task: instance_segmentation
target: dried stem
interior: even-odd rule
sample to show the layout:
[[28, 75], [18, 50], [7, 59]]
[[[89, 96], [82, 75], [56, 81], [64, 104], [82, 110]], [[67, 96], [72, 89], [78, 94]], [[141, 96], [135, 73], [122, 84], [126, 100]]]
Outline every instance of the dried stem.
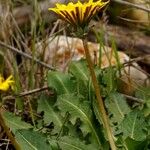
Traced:
[[137, 4], [134, 4], [126, 1], [120, 0], [111, 0], [113, 1], [120, 4], [130, 6], [135, 8], [138, 9], [148, 12], [150, 12], [150, 9], [148, 8], [143, 7]]
[[104, 128], [106, 129], [107, 134], [111, 149], [114, 150], [116, 150], [116, 148], [112, 133], [111, 129], [109, 125], [109, 123], [108, 116], [107, 116], [103, 101], [100, 93], [100, 87], [97, 80], [96, 75], [94, 70], [93, 65], [89, 51], [88, 46], [87, 39], [84, 39], [83, 37], [83, 44], [85, 51], [86, 58], [88, 65], [92, 80], [96, 95], [97, 99], [97, 100], [99, 111], [101, 114], [102, 119]]
[[[28, 91], [23, 92], [19, 94], [12, 96], [12, 95], [4, 97], [3, 96], [3, 101], [10, 99], [12, 99], [12, 100], [17, 98], [18, 97], [23, 97], [33, 94], [44, 91], [44, 90], [48, 90], [50, 88], [47, 86], [43, 86], [45, 87], [38, 88]], [[50, 94], [53, 94], [52, 90], [51, 92], [50, 90]]]
[[0, 46], [1, 46], [10, 50], [21, 55], [22, 56], [28, 59], [32, 60], [37, 63], [51, 70], [55, 70], [56, 69], [43, 62], [36, 58], [34, 58], [30, 55], [26, 53], [21, 51], [22, 50], [18, 50], [18, 49], [4, 43], [5, 42], [0, 41]]
[[120, 93], [126, 98], [129, 99], [134, 102], [141, 103], [139, 104], [144, 104], [145, 103], [143, 99], [138, 98], [128, 95]]

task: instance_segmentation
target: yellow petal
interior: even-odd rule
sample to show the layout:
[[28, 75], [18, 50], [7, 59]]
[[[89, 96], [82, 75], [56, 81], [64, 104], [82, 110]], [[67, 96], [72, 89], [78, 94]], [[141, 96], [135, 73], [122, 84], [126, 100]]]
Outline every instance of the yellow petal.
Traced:
[[[4, 78], [1, 75], [0, 78], [2, 78], [0, 79], [2, 82], [0, 82], [0, 89], [1, 91], [6, 91], [9, 90], [10, 87], [12, 87], [14, 84], [13, 76], [11, 75], [5, 81]], [[2, 79], [2, 80], [1, 79]]]
[[62, 17], [60, 18], [62, 18], [69, 23], [73, 25], [81, 26], [82, 27], [90, 21], [92, 17], [96, 14], [96, 12], [106, 5], [109, 1], [109, 0], [107, 2], [103, 2], [100, 0], [99, 0], [95, 2], [92, 1], [94, 0], [90, 0], [87, 2], [82, 3], [78, 0], [78, 2], [74, 4], [74, 3], [71, 2], [66, 5], [65, 4], [61, 4], [57, 3], [55, 8], [49, 8], [49, 10], [51, 10], [55, 12], [56, 13]]

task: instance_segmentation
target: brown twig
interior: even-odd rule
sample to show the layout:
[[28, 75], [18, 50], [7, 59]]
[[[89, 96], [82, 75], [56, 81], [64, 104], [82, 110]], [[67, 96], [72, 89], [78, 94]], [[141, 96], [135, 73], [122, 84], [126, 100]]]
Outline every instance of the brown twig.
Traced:
[[[4, 101], [10, 99], [15, 99], [17, 97], [22, 97], [26, 96], [40, 92], [46, 90], [50, 88], [47, 86], [45, 86], [41, 88], [37, 88], [29, 91], [23, 92], [17, 95], [13, 96], [10, 95], [10, 96], [3, 97], [3, 99]], [[54, 92], [50, 93], [50, 94], [54, 94], [52, 93]]]
[[124, 94], [121, 94], [128, 99], [129, 99], [135, 102], [143, 104], [145, 103], [143, 99], [138, 98]]
[[120, 0], [111, 0], [113, 1], [120, 4], [130, 6], [144, 11], [149, 12], [150, 12], [150, 9], [140, 6], [141, 5], [131, 3], [126, 1]]
[[146, 56], [141, 56], [133, 59], [129, 59], [131, 60], [124, 63], [122, 64], [125, 66], [129, 64], [133, 64], [131, 63], [141, 61], [143, 60], [150, 57], [150, 55], [144, 55]]
[[16, 96], [21, 97], [27, 96], [38, 92], [39, 92], [49, 89], [49, 87], [47, 86], [43, 86], [45, 87], [34, 89], [29, 91], [23, 92]]
[[13, 51], [13, 52], [17, 53], [26, 58], [32, 60], [37, 63], [51, 70], [55, 70], [56, 69], [43, 62], [38, 59], [33, 57], [30, 55], [26, 53], [21, 51], [22, 50], [18, 50], [18, 49], [4, 43], [5, 42], [0, 41], [0, 46], [1, 46]]

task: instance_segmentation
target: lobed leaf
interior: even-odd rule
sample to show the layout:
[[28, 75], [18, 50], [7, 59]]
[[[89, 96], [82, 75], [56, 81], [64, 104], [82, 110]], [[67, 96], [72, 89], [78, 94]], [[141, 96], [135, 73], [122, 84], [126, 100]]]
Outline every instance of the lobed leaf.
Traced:
[[106, 106], [109, 113], [110, 118], [113, 124], [114, 123], [120, 124], [124, 118], [126, 114], [127, 114], [131, 111], [127, 103], [126, 104], [126, 100], [121, 94], [117, 93], [110, 93], [108, 98], [106, 98], [105, 103]]
[[101, 80], [100, 78], [101, 82], [100, 82], [103, 86], [103, 90], [102, 88], [104, 95], [109, 95], [110, 92], [116, 91], [117, 86], [117, 82], [115, 81], [117, 81], [116, 70], [112, 67], [111, 66], [109, 67], [104, 70], [103, 71], [101, 74]]
[[54, 71], [56, 72], [54, 72], [52, 71], [48, 73], [48, 77], [47, 78], [48, 82], [48, 86], [55, 89], [58, 95], [65, 94], [73, 93], [76, 92], [76, 84], [74, 80], [71, 80], [71, 76], [70, 75], [59, 72]]
[[38, 102], [38, 106], [37, 110], [38, 112], [42, 112], [43, 110], [44, 114], [44, 122], [45, 124], [49, 124], [53, 122], [54, 124], [54, 130], [52, 131], [57, 132], [59, 132], [62, 126], [63, 126], [63, 122], [61, 117], [57, 110], [55, 109], [54, 104], [52, 104], [53, 99], [50, 97], [43, 94], [43, 96], [42, 94]]
[[15, 135], [15, 132], [20, 129], [26, 129], [33, 128], [33, 126], [23, 121], [21, 121], [21, 117], [16, 116], [13, 114], [9, 112], [4, 112], [3, 115], [5, 121], [7, 125], [12, 131]]
[[68, 136], [64, 136], [66, 137], [63, 137], [57, 140], [53, 140], [53, 142], [57, 143], [59, 145], [59, 149], [64, 150], [97, 150], [97, 148], [93, 145], [89, 144], [87, 145], [83, 142], [76, 138]]
[[81, 121], [80, 129], [81, 129], [84, 135], [87, 135], [89, 133], [92, 135], [91, 140], [98, 145], [101, 146], [101, 143], [97, 132], [93, 122], [93, 116], [91, 110], [90, 104], [89, 102], [82, 99], [81, 97], [73, 95], [62, 95], [58, 97], [57, 105], [60, 111], [64, 114], [67, 112], [69, 112], [71, 116], [70, 115], [70, 120], [74, 126], [75, 122], [76, 124], [77, 119], [80, 119]]
[[128, 137], [126, 140], [125, 138], [125, 142], [129, 150], [147, 150], [148, 149], [147, 144], [148, 146], [148, 140], [140, 141], [136, 141]]
[[69, 66], [69, 73], [73, 74], [74, 76], [75, 77], [81, 80], [81, 82], [82, 80], [85, 85], [87, 85], [88, 80], [89, 82], [89, 76], [90, 78], [89, 73], [87, 66], [87, 63], [86, 62], [82, 60], [82, 61], [75, 62], [71, 62], [71, 64]]
[[21, 148], [21, 150], [52, 150], [52, 149], [49, 143], [48, 142], [47, 137], [38, 132], [37, 132], [30, 130], [26, 130], [22, 129], [24, 130], [18, 130], [15, 135], [16, 139], [18, 142]]
[[148, 150], [148, 139], [147, 139], [143, 141], [136, 141], [132, 139], [129, 137], [125, 138], [127, 139], [121, 139], [123, 138], [119, 137], [116, 143], [117, 147], [118, 145], [118, 150]]
[[89, 91], [88, 93], [89, 85], [89, 78], [90, 80], [89, 72], [87, 67], [87, 63], [84, 61], [83, 60], [79, 61], [78, 62], [76, 61], [71, 62], [70, 66], [69, 64], [69, 73], [71, 73], [75, 78], [77, 82], [76, 81], [77, 85], [76, 85], [77, 87], [77, 93], [81, 95], [85, 96], [85, 98], [88, 98]]
[[146, 125], [147, 125], [145, 121], [144, 116], [139, 110], [135, 110], [126, 115], [124, 120], [121, 122], [120, 127], [120, 128], [123, 133], [123, 137], [125, 140], [128, 136], [129, 137], [134, 140], [137, 141], [142, 141], [146, 139], [147, 134], [146, 129]]

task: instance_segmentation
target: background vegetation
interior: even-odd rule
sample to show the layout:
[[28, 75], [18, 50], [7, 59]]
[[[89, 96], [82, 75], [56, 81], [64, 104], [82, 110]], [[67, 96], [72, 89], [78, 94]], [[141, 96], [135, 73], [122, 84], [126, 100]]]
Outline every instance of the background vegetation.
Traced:
[[[98, 106], [95, 100], [95, 95], [88, 70], [86, 60], [72, 61], [68, 63], [66, 71], [61, 71], [56, 68], [55, 59], [52, 66], [45, 61], [45, 55], [53, 55], [50, 53], [46, 53], [44, 48], [38, 53], [39, 43], [44, 42], [46, 47], [46, 40], [57, 35], [61, 35], [74, 37], [67, 25], [62, 22], [52, 13], [48, 11], [48, 7], [54, 6], [56, 2], [43, 0], [38, 1], [22, 0], [1, 0], [0, 7], [0, 72], [6, 79], [11, 73], [14, 77], [15, 83], [14, 89], [7, 92], [0, 91], [1, 108], [0, 109], [1, 115], [0, 120], [0, 149], [16, 149], [31, 150], [29, 149], [45, 150], [49, 149], [56, 150], [60, 149], [65, 150], [85, 150], [91, 149], [100, 150], [105, 150], [110, 149], [105, 130], [102, 125], [101, 115], [98, 110]], [[94, 33], [92, 29], [88, 36], [89, 41], [100, 43], [103, 48], [105, 45], [113, 47], [117, 64], [116, 66], [112, 66], [102, 69], [98, 68], [100, 64], [95, 65], [95, 70], [99, 84], [102, 90], [102, 95], [109, 119], [117, 149], [122, 150], [146, 150], [150, 149], [150, 100], [149, 73], [150, 61], [149, 57], [150, 51], [150, 22], [149, 17], [150, 9], [150, 3], [148, 0], [138, 1], [143, 3], [137, 4], [141, 9], [136, 9], [135, 1], [133, 0], [134, 7], [128, 4], [112, 1], [104, 13], [99, 13], [92, 21], [91, 25], [95, 25]], [[128, 87], [120, 78], [120, 72], [128, 65], [132, 65], [132, 61], [136, 61], [141, 68], [139, 68], [148, 78], [145, 84], [139, 84], [135, 86], [130, 81]], [[130, 63], [121, 64], [117, 52], [119, 50], [123, 51], [131, 57]]]

